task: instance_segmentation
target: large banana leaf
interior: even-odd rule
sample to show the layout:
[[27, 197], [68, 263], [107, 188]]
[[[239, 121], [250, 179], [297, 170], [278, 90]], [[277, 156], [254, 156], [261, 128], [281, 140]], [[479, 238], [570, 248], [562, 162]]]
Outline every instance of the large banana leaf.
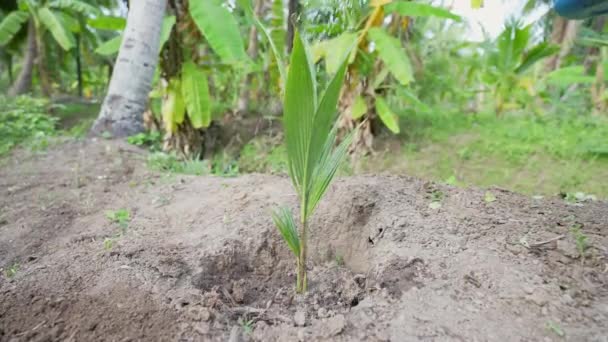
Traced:
[[122, 40], [122, 36], [120, 35], [119, 35], [103, 43], [102, 43], [96, 48], [95, 53], [96, 53], [103, 56], [110, 56], [115, 54], [119, 51]]
[[126, 25], [126, 20], [120, 17], [106, 16], [100, 16], [102, 17], [92, 18], [87, 20], [87, 24], [92, 27], [96, 29], [102, 30], [119, 31], [124, 29]]
[[593, 84], [597, 79], [593, 76], [587, 75], [585, 71], [584, 66], [580, 65], [576, 65], [574, 66], [570, 66], [557, 69], [547, 74], [547, 83], [560, 86], [565, 87], [578, 83], [587, 84]]
[[[118, 53], [122, 42], [122, 34], [99, 45], [95, 51], [98, 54], [105, 56], [110, 56]], [[176, 20], [175, 16], [166, 16], [163, 20], [161, 31], [160, 41], [159, 48], [159, 52], [170, 36], [171, 32]]]
[[182, 65], [182, 93], [185, 103], [187, 109], [187, 113], [194, 128], [199, 128], [208, 127], [211, 121], [211, 106], [207, 79], [207, 75], [190, 60]]
[[89, 15], [97, 15], [101, 13], [98, 8], [83, 1], [75, 0], [54, 0], [49, 3], [48, 6], [53, 8], [64, 9], [68, 9], [82, 14]]
[[220, 58], [224, 63], [229, 64], [248, 61], [249, 59], [245, 51], [242, 37], [236, 20], [230, 11], [222, 5], [220, 1], [214, 0], [189, 1], [189, 13], [195, 23], [206, 39], [213, 50]]
[[38, 11], [38, 16], [41, 22], [44, 26], [52, 35], [56, 41], [63, 49], [67, 51], [74, 47], [75, 43], [75, 40], [71, 32], [66, 28], [64, 23], [60, 19], [58, 14], [51, 10], [47, 7], [41, 7]]
[[525, 71], [530, 67], [540, 60], [547, 57], [552, 55], [560, 51], [559, 46], [553, 45], [544, 42], [539, 44], [538, 44], [527, 52], [522, 61], [515, 71], [517, 73], [521, 73]]
[[396, 38], [392, 37], [381, 28], [371, 28], [368, 34], [372, 41], [375, 43], [379, 56], [386, 65], [395, 78], [403, 85], [406, 85], [413, 81], [413, 76], [412, 67], [408, 56], [402, 47], [400, 41]]
[[413, 17], [436, 17], [450, 19], [457, 21], [462, 21], [461, 17], [441, 7], [437, 7], [422, 3], [407, 1], [396, 1], [388, 4], [384, 6], [385, 11], [392, 13], [397, 13], [404, 16]]
[[165, 16], [163, 19], [160, 38], [159, 51], [162, 50], [163, 47], [170, 37], [173, 27], [174, 26], [176, 21], [176, 17], [174, 16]]
[[13, 11], [6, 16], [0, 23], [0, 46], [7, 45], [18, 32], [24, 23], [28, 21], [29, 17], [29, 13], [22, 11]]
[[66, 13], [60, 12], [55, 13], [58, 15], [63, 23], [65, 28], [74, 33], [80, 33], [81, 29], [80, 22], [75, 18]]
[[380, 97], [375, 98], [376, 111], [381, 120], [390, 131], [396, 134], [400, 132], [397, 116], [393, 113], [384, 99]]
[[312, 48], [314, 53], [314, 60], [316, 61], [320, 58], [324, 57], [325, 59], [326, 69], [329, 74], [335, 74], [338, 70], [344, 60], [345, 54], [347, 51], [351, 51], [354, 44], [357, 38], [357, 34], [355, 33], [346, 32], [334, 38], [316, 43]]
[[167, 131], [171, 132], [175, 132], [178, 125], [184, 121], [185, 113], [185, 105], [183, 99], [179, 80], [175, 79], [170, 81], [166, 91], [166, 96], [162, 105], [162, 112], [163, 122]]
[[498, 49], [497, 54], [491, 58], [492, 63], [496, 65], [502, 72], [510, 72], [514, 71], [530, 39], [530, 32], [531, 26], [521, 28], [519, 22], [514, 21], [507, 24], [503, 32], [499, 36], [497, 40], [497, 45]]

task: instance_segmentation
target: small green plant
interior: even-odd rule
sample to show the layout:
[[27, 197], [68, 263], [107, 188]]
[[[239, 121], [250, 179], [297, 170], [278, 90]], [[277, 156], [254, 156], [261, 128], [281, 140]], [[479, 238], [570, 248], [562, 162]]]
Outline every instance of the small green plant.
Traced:
[[550, 321], [548, 322], [547, 323], [547, 329], [551, 331], [560, 337], [564, 337], [565, 335], [565, 334], [561, 327], [557, 324], [551, 321]]
[[242, 317], [238, 319], [238, 322], [241, 326], [246, 335], [251, 335], [251, 334], [253, 331], [253, 320], [250, 320], [245, 317]]
[[486, 203], [490, 203], [493, 202], [497, 200], [495, 195], [492, 192], [488, 191], [487, 191], [484, 196], [484, 200]]
[[571, 228], [570, 230], [575, 240], [576, 247], [578, 251], [582, 261], [584, 262], [585, 254], [585, 252], [589, 246], [588, 243], [588, 238], [581, 230], [581, 225], [579, 224], [574, 224]]
[[148, 147], [152, 151], [161, 151], [162, 136], [159, 131], [152, 131], [150, 132], [145, 132], [134, 135], [127, 138], [127, 142], [130, 144], [143, 147]]
[[442, 191], [438, 190], [434, 190], [431, 194], [430, 199], [431, 199], [431, 203], [429, 203], [429, 208], [433, 209], [437, 209], [441, 208], [442, 204], [442, 200], [444, 199], [445, 195]]
[[116, 223], [118, 224], [123, 232], [124, 233], [128, 227], [128, 226], [130, 219], [130, 212], [126, 209], [118, 209], [120, 210], [112, 211], [108, 211], [106, 212], [106, 216], [111, 222]]
[[11, 278], [15, 276], [17, 273], [20, 267], [18, 263], [14, 263], [5, 270], [5, 275], [7, 278]]
[[273, 212], [273, 219], [279, 231], [296, 258], [297, 273], [296, 280], [296, 292], [303, 293], [307, 291], [307, 275], [306, 271], [308, 228], [309, 220], [332, 180], [346, 154], [352, 138], [352, 134], [347, 136], [335, 150], [336, 130], [334, 126], [337, 104], [346, 68], [346, 63], [342, 64], [324, 92], [317, 99], [317, 84], [314, 67], [305, 42], [298, 32], [294, 38], [294, 46], [291, 56], [291, 62], [285, 84], [284, 105], [284, 124], [289, 174], [300, 201], [300, 231], [290, 210], [282, 206]]
[[14, 147], [27, 141], [33, 150], [43, 150], [48, 144], [48, 138], [56, 134], [56, 125], [57, 119], [50, 116], [47, 112], [47, 107], [48, 103], [46, 100], [36, 99], [26, 96], [22, 96], [15, 98], [6, 98], [0, 96], [0, 156], [8, 152]]
[[195, 157], [184, 160], [181, 160], [177, 155], [161, 152], [156, 152], [149, 155], [147, 164], [150, 169], [163, 172], [193, 175], [199, 176], [209, 174], [211, 170], [210, 166], [208, 162]]
[[335, 261], [338, 266], [344, 266], [345, 263], [344, 258], [342, 255], [336, 254], [335, 257]]
[[113, 246], [114, 242], [114, 239], [112, 238], [105, 238], [103, 242], [104, 249], [107, 250], [111, 250]]

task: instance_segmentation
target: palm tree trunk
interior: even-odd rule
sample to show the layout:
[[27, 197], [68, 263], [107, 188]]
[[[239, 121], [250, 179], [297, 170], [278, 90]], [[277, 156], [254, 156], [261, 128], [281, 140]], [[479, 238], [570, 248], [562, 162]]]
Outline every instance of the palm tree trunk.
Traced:
[[35, 26], [33, 20], [30, 20], [28, 26], [26, 48], [24, 56], [22, 68], [16, 80], [13, 84], [8, 93], [11, 97], [23, 94], [31, 91], [33, 70], [37, 54]]
[[98, 117], [91, 129], [92, 134], [110, 133], [115, 137], [123, 137], [135, 134], [144, 130], [143, 119], [143, 114], [146, 109], [151, 88], [155, 69], [158, 62], [158, 55], [160, 40], [160, 33], [166, 5], [166, 0], [139, 0], [131, 2], [123, 41], [115, 65], [107, 94]]
[[83, 85], [82, 68], [81, 64], [80, 41], [80, 34], [76, 34], [75, 36], [76, 44], [75, 48], [76, 70], [77, 74], [78, 90], [78, 96], [81, 97], [83, 96]]
[[36, 26], [35, 35], [36, 39], [37, 53], [37, 57], [36, 62], [42, 94], [46, 97], [51, 97], [52, 89], [49, 74], [47, 69], [46, 60], [46, 54], [45, 45], [43, 41], [43, 35], [44, 33], [40, 27]]
[[291, 53], [293, 46], [293, 42], [295, 31], [297, 24], [299, 12], [299, 0], [289, 0], [288, 7], [288, 21], [287, 44], [287, 49], [288, 53]]
[[9, 84], [12, 84], [14, 80], [13, 79], [13, 60], [12, 55], [8, 55], [7, 58], [6, 63], [7, 61], [7, 68], [9, 80]]
[[547, 59], [546, 66], [546, 71], [551, 71], [560, 67], [562, 59], [570, 52], [577, 34], [579, 23], [573, 20], [568, 20], [558, 16], [554, 18], [551, 37], [551, 42], [561, 47], [559, 53]]

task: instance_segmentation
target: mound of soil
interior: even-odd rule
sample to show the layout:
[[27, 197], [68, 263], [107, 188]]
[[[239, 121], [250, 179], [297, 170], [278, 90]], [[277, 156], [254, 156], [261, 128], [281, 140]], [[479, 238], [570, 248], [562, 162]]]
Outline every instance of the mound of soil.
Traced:
[[[0, 168], [0, 309], [0, 341], [401, 341], [424, 340], [457, 341], [604, 341], [608, 333], [608, 204], [600, 202], [569, 204], [560, 199], [533, 199], [494, 188], [490, 197], [485, 190], [453, 188], [406, 177], [386, 176], [362, 176], [337, 179], [322, 202], [311, 225], [309, 291], [305, 296], [294, 295], [295, 272], [293, 258], [270, 220], [270, 210], [281, 203], [296, 209], [297, 200], [286, 177], [248, 174], [237, 178], [170, 176], [147, 171], [144, 151], [120, 143], [107, 141], [88, 141], [63, 144], [42, 155], [16, 154]], [[122, 225], [107, 219], [106, 210], [129, 209], [130, 219]]]

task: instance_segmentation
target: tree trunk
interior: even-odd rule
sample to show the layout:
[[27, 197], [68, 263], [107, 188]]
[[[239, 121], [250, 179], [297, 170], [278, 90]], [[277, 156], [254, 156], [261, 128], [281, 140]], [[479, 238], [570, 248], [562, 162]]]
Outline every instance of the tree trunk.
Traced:
[[299, 11], [299, 0], [289, 0], [288, 7], [288, 21], [287, 44], [287, 49], [288, 53], [291, 53], [293, 46], [293, 42], [295, 31], [297, 26]]
[[158, 55], [160, 40], [160, 32], [165, 11], [166, 0], [139, 0], [131, 2], [123, 41], [115, 65], [107, 94], [102, 106], [99, 116], [91, 129], [92, 134], [110, 133], [115, 137], [124, 137], [143, 131], [143, 114], [146, 109], [151, 88], [155, 69], [158, 62]]
[[46, 47], [44, 43], [43, 38], [44, 32], [40, 27], [36, 26], [35, 35], [36, 38], [37, 54], [36, 62], [42, 94], [46, 97], [51, 97], [52, 89], [46, 63]]
[[80, 35], [76, 33], [75, 37], [76, 43], [75, 49], [76, 69], [77, 74], [78, 92], [78, 96], [82, 98], [83, 96], [83, 85], [82, 68], [81, 64], [80, 39]]
[[13, 59], [12, 55], [8, 55], [7, 58], [7, 68], [9, 80], [9, 84], [12, 84], [14, 80], [13, 79]]
[[[242, 88], [239, 100], [237, 111], [241, 113], [247, 110], [249, 106], [249, 102], [252, 94], [251, 85], [254, 75], [253, 73], [249, 73], [246, 77], [245, 81]], [[258, 32], [257, 28], [254, 24], [250, 29], [249, 33], [248, 54], [251, 58], [253, 60], [257, 59], [259, 50]], [[255, 4], [254, 12], [256, 16], [259, 16], [263, 6], [263, 0], [257, 0]], [[258, 92], [253, 91], [254, 94]]]
[[12, 97], [26, 93], [30, 91], [32, 86], [32, 79], [34, 64], [37, 55], [36, 38], [35, 26], [33, 20], [29, 21], [28, 28], [26, 48], [24, 56], [22, 68], [15, 82], [9, 90], [8, 95]]
[[546, 71], [552, 71], [560, 67], [562, 59], [570, 52], [577, 34], [579, 24], [573, 20], [568, 20], [558, 16], [554, 18], [551, 37], [551, 43], [558, 45], [560, 49], [559, 53], [547, 59], [546, 66]]

